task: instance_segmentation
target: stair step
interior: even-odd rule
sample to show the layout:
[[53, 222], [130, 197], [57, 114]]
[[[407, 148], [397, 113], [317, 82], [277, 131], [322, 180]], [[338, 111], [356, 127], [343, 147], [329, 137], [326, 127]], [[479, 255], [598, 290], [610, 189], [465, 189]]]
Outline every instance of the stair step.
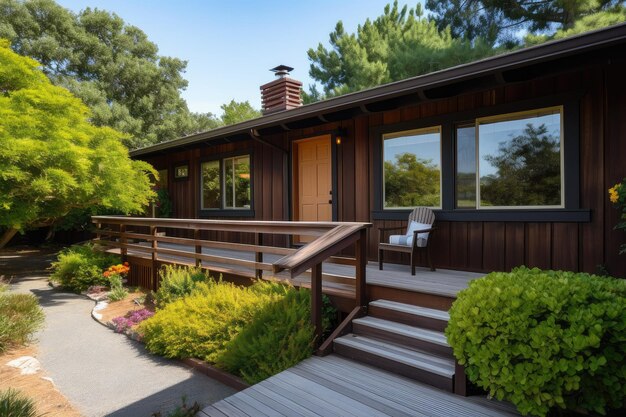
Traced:
[[452, 357], [452, 349], [447, 342], [445, 335], [441, 332], [422, 328], [369, 316], [353, 320], [353, 333], [371, 336], [393, 342], [404, 346], [411, 349], [418, 349]]
[[335, 352], [346, 357], [384, 369], [388, 371], [421, 381], [436, 387], [453, 392], [453, 382], [455, 371], [455, 363], [453, 359], [441, 357], [427, 352], [414, 349], [408, 349], [393, 343], [369, 337], [353, 334], [349, 334], [334, 340]]
[[377, 317], [410, 325], [441, 331], [445, 330], [449, 319], [449, 315], [447, 311], [439, 310], [411, 305], [387, 300], [377, 300], [369, 303], [369, 307], [368, 311], [370, 315]]

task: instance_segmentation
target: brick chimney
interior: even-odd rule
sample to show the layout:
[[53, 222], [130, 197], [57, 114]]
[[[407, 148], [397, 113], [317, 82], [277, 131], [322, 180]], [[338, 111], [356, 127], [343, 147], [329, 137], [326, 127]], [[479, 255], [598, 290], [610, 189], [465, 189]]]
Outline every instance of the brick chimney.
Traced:
[[280, 111], [292, 109], [302, 106], [301, 93], [302, 82], [288, 77], [289, 73], [293, 68], [284, 65], [280, 65], [270, 70], [279, 78], [260, 87], [262, 98], [262, 111], [264, 115]]

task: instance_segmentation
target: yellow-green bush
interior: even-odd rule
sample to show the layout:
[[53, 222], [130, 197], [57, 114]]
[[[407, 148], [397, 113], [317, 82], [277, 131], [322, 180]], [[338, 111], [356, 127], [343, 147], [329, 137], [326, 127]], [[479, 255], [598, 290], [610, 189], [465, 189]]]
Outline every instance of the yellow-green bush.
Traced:
[[160, 279], [159, 288], [155, 295], [155, 299], [156, 307], [160, 309], [172, 302], [183, 297], [190, 295], [198, 283], [205, 283], [209, 282], [209, 274], [200, 268], [184, 267], [173, 265], [165, 265], [159, 272]]
[[310, 321], [310, 291], [304, 289], [298, 290], [291, 288], [286, 291], [285, 296], [278, 300], [270, 303], [256, 313], [251, 322], [245, 326], [232, 340], [227, 343], [226, 348], [216, 360], [217, 365], [230, 372], [241, 376], [249, 383], [254, 384], [298, 363], [312, 354], [314, 337], [314, 329]]
[[281, 285], [261, 282], [247, 288], [236, 286], [230, 283], [221, 282], [208, 285], [202, 285], [201, 289], [189, 296], [177, 300], [167, 305], [151, 318], [141, 323], [139, 330], [143, 334], [147, 349], [152, 352], [172, 358], [196, 357], [212, 362], [221, 355], [227, 342], [240, 332], [243, 326], [250, 323], [256, 312], [262, 309], [268, 304], [279, 299]]
[[496, 398], [512, 401], [523, 414], [546, 415], [552, 408], [584, 409], [599, 413], [623, 407], [626, 394], [626, 281], [580, 273], [557, 271], [544, 271], [520, 267], [509, 273], [494, 272], [483, 278], [473, 281], [468, 288], [460, 292], [450, 311], [450, 319], [446, 334], [456, 357], [465, 366], [469, 379], [486, 389]]

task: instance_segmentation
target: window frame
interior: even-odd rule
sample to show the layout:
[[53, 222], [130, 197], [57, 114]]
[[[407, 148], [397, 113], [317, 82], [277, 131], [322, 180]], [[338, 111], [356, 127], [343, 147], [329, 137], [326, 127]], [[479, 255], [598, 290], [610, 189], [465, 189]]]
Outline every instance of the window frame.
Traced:
[[[459, 111], [397, 123], [372, 127], [369, 132], [370, 141], [373, 145], [372, 153], [373, 183], [373, 203], [372, 220], [405, 220], [412, 209], [385, 209], [382, 190], [382, 135], [404, 130], [411, 130], [440, 124], [442, 131], [441, 143], [442, 149], [441, 161], [442, 197], [442, 209], [434, 209], [438, 220], [447, 221], [502, 221], [525, 222], [591, 222], [591, 210], [580, 206], [580, 106], [584, 91], [580, 90], [563, 94], [559, 94], [463, 111]], [[456, 126], [474, 122], [479, 118], [536, 110], [559, 106], [563, 108], [561, 122], [562, 128], [561, 132], [563, 149], [562, 154], [563, 207], [553, 208], [517, 208], [456, 208]]]
[[[200, 218], [213, 217], [255, 217], [254, 204], [254, 156], [252, 150], [221, 154], [203, 158], [199, 162], [198, 182], [199, 180], [198, 193], [199, 204], [198, 213]], [[226, 207], [225, 182], [225, 160], [246, 156], [249, 158], [250, 174], [250, 207]], [[204, 191], [203, 184], [203, 164], [217, 161], [219, 163], [220, 201], [220, 208], [207, 208], [203, 207], [203, 195]]]
[[384, 160], [385, 156], [384, 151], [385, 145], [384, 147], [385, 140], [396, 139], [403, 137], [417, 136], [421, 134], [436, 133], [439, 135], [439, 159], [438, 163], [439, 169], [439, 204], [436, 206], [428, 206], [432, 209], [441, 209], [443, 205], [443, 179], [442, 156], [443, 152], [442, 141], [442, 125], [435, 125], [433, 126], [421, 127], [419, 128], [385, 133], [381, 135], [381, 155], [383, 167], [381, 172], [382, 180], [382, 198], [383, 210], [397, 210], [408, 209], [405, 207], [386, 207], [385, 177]]

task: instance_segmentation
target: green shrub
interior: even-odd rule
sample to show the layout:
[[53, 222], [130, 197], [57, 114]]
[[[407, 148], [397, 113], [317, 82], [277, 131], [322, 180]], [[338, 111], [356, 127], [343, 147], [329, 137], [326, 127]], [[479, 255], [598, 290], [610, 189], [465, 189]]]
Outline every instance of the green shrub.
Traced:
[[110, 291], [107, 297], [111, 302], [119, 301], [125, 298], [129, 293], [123, 286], [122, 281], [122, 277], [118, 274], [111, 274], [108, 278], [110, 285]]
[[510, 273], [492, 273], [471, 283], [469, 287], [461, 292], [450, 310], [450, 323], [445, 333], [458, 361], [465, 365], [468, 377], [496, 398], [510, 400], [523, 414], [546, 415], [552, 408], [584, 409], [600, 413], [623, 406], [626, 389], [626, 281], [570, 272], [537, 270], [521, 267]]
[[166, 265], [159, 271], [160, 281], [160, 285], [155, 297], [156, 307], [162, 309], [168, 304], [180, 298], [190, 295], [198, 283], [207, 283], [210, 281], [207, 273], [200, 268], [186, 267], [181, 267], [173, 265]]
[[313, 351], [314, 329], [310, 321], [310, 291], [302, 289], [298, 291], [294, 288], [290, 288], [283, 298], [268, 304], [256, 313], [252, 321], [242, 329], [240, 333], [227, 343], [226, 348], [216, 360], [217, 365], [231, 373], [242, 376], [248, 383], [254, 384], [288, 368], [311, 356]]
[[138, 329], [143, 334], [147, 349], [151, 352], [172, 358], [196, 357], [212, 362], [222, 353], [227, 342], [240, 332], [243, 326], [251, 321], [255, 313], [271, 302], [278, 299], [277, 290], [270, 287], [281, 285], [261, 282], [247, 288], [239, 287], [229, 283], [221, 282], [202, 285], [202, 290], [168, 304], [151, 318], [141, 323]]
[[103, 270], [111, 265], [120, 263], [119, 256], [99, 251], [95, 249], [93, 245], [75, 245], [61, 251], [58, 256], [58, 260], [52, 264], [53, 272], [50, 279], [60, 284], [66, 289], [79, 293], [85, 290], [90, 286], [95, 285], [107, 285], [108, 283], [102, 274]]
[[14, 294], [6, 292], [0, 292], [0, 354], [10, 348], [21, 346], [29, 342], [34, 332], [38, 330], [43, 323], [44, 319], [44, 314], [38, 304], [36, 297], [31, 294]]
[[15, 389], [10, 388], [1, 392], [0, 393], [0, 416], [7, 417], [34, 417], [37, 415], [34, 401]]

